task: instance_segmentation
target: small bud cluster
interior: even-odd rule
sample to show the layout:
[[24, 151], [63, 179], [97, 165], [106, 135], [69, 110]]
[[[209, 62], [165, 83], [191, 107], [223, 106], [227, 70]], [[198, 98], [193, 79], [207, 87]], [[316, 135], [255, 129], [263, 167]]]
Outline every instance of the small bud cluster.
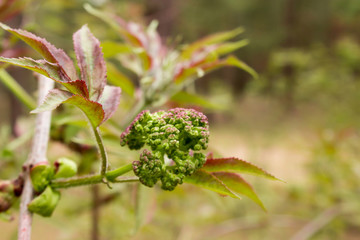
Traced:
[[133, 167], [135, 175], [137, 175], [142, 183], [147, 186], [152, 187], [160, 180], [164, 190], [173, 190], [177, 185], [182, 183], [183, 178], [192, 174], [198, 169], [202, 167], [205, 162], [205, 154], [198, 152], [207, 148], [209, 137], [209, 128], [207, 119], [205, 115], [192, 109], [175, 108], [167, 111], [159, 111], [152, 114], [148, 111], [144, 111], [139, 114], [125, 131], [121, 134], [121, 138], [120, 142], [122, 146], [127, 145], [131, 149], [140, 149], [146, 145], [150, 147], [151, 151], [144, 149], [140, 156], [140, 160], [133, 162]]
[[7, 211], [10, 207], [12, 207], [17, 198], [21, 195], [23, 189], [24, 179], [22, 175], [21, 175], [16, 179], [11, 181], [7, 180], [0, 180], [0, 213], [3, 212]]
[[52, 166], [47, 162], [40, 162], [33, 166], [31, 166], [30, 175], [32, 183], [34, 190], [38, 195], [29, 203], [28, 207], [29, 211], [40, 215], [46, 217], [50, 217], [55, 209], [60, 199], [60, 192], [52, 188], [50, 184], [52, 180], [60, 178], [68, 178], [76, 175], [77, 171], [77, 167], [76, 163], [69, 159], [65, 158], [60, 158]]

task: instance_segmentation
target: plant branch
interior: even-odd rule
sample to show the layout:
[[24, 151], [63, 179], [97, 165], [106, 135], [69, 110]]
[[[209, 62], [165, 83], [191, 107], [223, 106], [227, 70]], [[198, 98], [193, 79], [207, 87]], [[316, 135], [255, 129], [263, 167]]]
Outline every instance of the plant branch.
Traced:
[[[46, 154], [49, 137], [50, 126], [51, 120], [51, 111], [40, 113], [36, 116], [35, 131], [32, 144], [32, 148], [27, 160], [23, 167], [24, 171], [24, 186], [21, 198], [20, 209], [20, 214], [18, 230], [18, 240], [31, 240], [31, 234], [32, 214], [28, 210], [28, 205], [31, 201], [33, 197], [33, 188], [32, 186], [29, 171], [30, 173], [30, 165], [38, 163], [38, 162], [47, 161]], [[50, 90], [54, 87], [54, 82], [46, 77], [38, 75], [39, 83], [38, 104], [40, 105], [48, 92]]]
[[[96, 175], [91, 175], [80, 177], [76, 177], [56, 180], [52, 181], [51, 186], [51, 187], [56, 188], [67, 188], [80, 186], [87, 185], [103, 183], [103, 176], [100, 174]], [[129, 177], [118, 179], [118, 177], [132, 170], [132, 164], [128, 164], [120, 168], [107, 172], [105, 176], [108, 181], [115, 183], [135, 182], [139, 181], [137, 177]]]
[[1, 68], [0, 71], [0, 80], [25, 106], [31, 110], [35, 109], [37, 105], [33, 98], [21, 87], [18, 83], [5, 69]]
[[341, 213], [341, 205], [337, 205], [327, 209], [307, 224], [290, 239], [293, 240], [303, 240], [310, 239], [312, 235], [313, 235], [328, 224], [330, 222]]

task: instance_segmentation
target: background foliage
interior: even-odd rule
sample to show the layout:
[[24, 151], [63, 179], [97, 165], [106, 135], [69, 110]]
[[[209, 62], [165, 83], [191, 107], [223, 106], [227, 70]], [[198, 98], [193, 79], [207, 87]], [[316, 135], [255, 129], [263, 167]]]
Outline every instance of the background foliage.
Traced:
[[[251, 41], [250, 45], [237, 51], [236, 55], [257, 71], [260, 77], [255, 81], [247, 74], [236, 69], [229, 68], [215, 72], [199, 80], [195, 87], [200, 94], [218, 105], [227, 106], [222, 112], [212, 109], [205, 109], [205, 113], [211, 117], [211, 128], [210, 147], [216, 155], [232, 155], [259, 164], [288, 183], [283, 184], [253, 180], [255, 188], [269, 212], [265, 214], [258, 206], [246, 199], [239, 201], [229, 198], [220, 198], [214, 193], [184, 185], [171, 193], [144, 188], [139, 189], [149, 201], [134, 204], [132, 200], [135, 193], [126, 195], [117, 193], [124, 188], [133, 191], [129, 186], [113, 186], [119, 190], [114, 194], [105, 188], [100, 189], [101, 193], [109, 198], [111, 203], [102, 205], [101, 235], [106, 239], [155, 239], [307, 239], [356, 239], [360, 234], [359, 204], [358, 199], [360, 190], [359, 135], [360, 98], [359, 89], [360, 43], [360, 3], [356, 0], [327, 0], [313, 1], [297, 0], [255, 1], [235, 0], [211, 1], [207, 0], [189, 1], [132, 1], [63, 1], [27, 0], [23, 13], [9, 20], [8, 25], [24, 27], [41, 35], [57, 46], [67, 50], [74, 57], [70, 35], [86, 23], [100, 40], [118, 40], [118, 36], [100, 20], [83, 10], [83, 3], [89, 3], [106, 11], [113, 12], [125, 19], [145, 23], [158, 18], [160, 34], [170, 46], [193, 41], [210, 33], [242, 27], [246, 29], [241, 38], [245, 37]], [[1, 178], [10, 178], [16, 175], [27, 154], [32, 126], [32, 121], [27, 121], [28, 113], [2, 85], [0, 89], [0, 112], [0, 121]], [[35, 218], [34, 234], [47, 240], [57, 232], [58, 239], [75, 239], [90, 235], [90, 216], [91, 198], [89, 189], [74, 189], [64, 193], [62, 202], [51, 220]], [[65, 142], [77, 134], [77, 141], [82, 143], [89, 138], [86, 132], [78, 132], [85, 122], [76, 122], [64, 129]], [[69, 152], [61, 144], [53, 143], [50, 147], [50, 161], [64, 154], [79, 161], [79, 153]], [[32, 93], [35, 89], [35, 81], [27, 81], [33, 76], [26, 71], [13, 70], [14, 77]], [[4, 239], [10, 239], [16, 228], [16, 221], [8, 223], [0, 222], [1, 229], [6, 229]], [[110, 135], [106, 140], [110, 151], [115, 157], [125, 153], [117, 150], [117, 145]], [[67, 117], [59, 115], [53, 123], [61, 125]], [[129, 151], [119, 162], [134, 158], [134, 154]], [[141, 213], [143, 217], [132, 213], [137, 209], [145, 209]], [[80, 170], [87, 171], [89, 166], [80, 164]], [[13, 134], [21, 134], [20, 138], [13, 140]], [[64, 135], [57, 132], [52, 132], [53, 137]], [[1, 15], [2, 21], [8, 20], [6, 15]], [[89, 153], [89, 160], [95, 158]]]

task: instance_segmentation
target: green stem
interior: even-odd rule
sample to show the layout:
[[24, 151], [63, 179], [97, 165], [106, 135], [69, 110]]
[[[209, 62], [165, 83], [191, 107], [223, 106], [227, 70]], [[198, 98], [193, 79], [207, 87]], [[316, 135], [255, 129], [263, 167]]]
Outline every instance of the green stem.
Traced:
[[129, 165], [126, 165], [120, 168], [110, 171], [106, 173], [106, 177], [109, 181], [113, 182], [117, 177], [122, 175], [133, 170], [133, 168], [132, 164], [127, 164]]
[[31, 110], [36, 109], [37, 105], [33, 98], [24, 90], [10, 74], [8, 74], [6, 70], [2, 69], [0, 69], [0, 80], [16, 97], [27, 107]]
[[[60, 179], [52, 181], [51, 186], [51, 187], [56, 188], [67, 188], [94, 184], [103, 183], [103, 176], [101, 175], [89, 175], [87, 176], [79, 177], [63, 179]], [[115, 183], [135, 182], [139, 181], [137, 177], [130, 177], [118, 179], [116, 178], [132, 170], [132, 164], [128, 164], [120, 168], [107, 172], [105, 176], [108, 181]]]
[[100, 134], [100, 131], [98, 127], [92, 127], [96, 140], [100, 152], [101, 162], [101, 166], [100, 173], [102, 178], [104, 178], [106, 176], [106, 172], [108, 167], [108, 162], [107, 155], [103, 142], [102, 138]]

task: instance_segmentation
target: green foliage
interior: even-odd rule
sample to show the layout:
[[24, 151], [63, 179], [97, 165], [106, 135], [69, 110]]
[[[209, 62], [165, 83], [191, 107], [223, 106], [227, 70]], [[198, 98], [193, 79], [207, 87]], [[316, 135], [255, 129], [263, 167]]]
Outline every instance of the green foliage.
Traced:
[[[140, 102], [143, 102], [142, 110], [148, 106], [160, 106], [166, 102], [185, 87], [202, 77], [207, 73], [218, 68], [226, 66], [233, 66], [243, 70], [249, 73], [256, 79], [257, 75], [255, 71], [235, 56], [225, 56], [248, 44], [248, 40], [242, 40], [235, 42], [226, 42], [243, 32], [243, 28], [238, 28], [230, 31], [218, 33], [205, 37], [186, 46], [173, 49], [166, 46], [162, 42], [158, 32], [156, 30], [157, 22], [153, 22], [147, 27], [145, 27], [133, 22], [127, 22], [117, 16], [108, 14], [95, 9], [89, 5], [85, 5], [85, 9], [90, 13], [98, 17], [110, 25], [120, 36], [123, 39], [124, 43], [107, 42], [104, 46], [107, 57], [112, 57], [118, 60], [122, 66], [135, 73], [138, 77], [143, 94]], [[198, 99], [194, 98], [190, 98], [185, 101], [197, 105]], [[210, 104], [205, 104], [206, 107], [214, 107]], [[117, 72], [116, 76], [123, 75], [123, 74]], [[128, 123], [132, 120], [128, 118]], [[110, 75], [115, 74], [110, 72]]]
[[[150, 113], [149, 109], [161, 107], [170, 100], [180, 103], [215, 109], [224, 109], [217, 103], [213, 103], [189, 90], [194, 82], [212, 70], [227, 66], [234, 66], [247, 72], [256, 78], [255, 71], [238, 58], [230, 54], [248, 44], [248, 40], [232, 40], [244, 31], [240, 28], [211, 35], [188, 45], [172, 48], [164, 44], [156, 30], [157, 22], [153, 21], [147, 28], [86, 6], [88, 11], [108, 23], [125, 42], [106, 41], [101, 45], [86, 25], [73, 34], [74, 52], [68, 56], [62, 49], [57, 48], [46, 40], [24, 30], [11, 28], [1, 23], [0, 27], [22, 40], [39, 53], [44, 59], [0, 57], [1, 62], [19, 66], [46, 76], [61, 85], [61, 89], [54, 89], [49, 92], [43, 102], [32, 113], [54, 110], [63, 103], [68, 103], [61, 110], [61, 115], [54, 114], [56, 119], [52, 127], [52, 141], [58, 141], [81, 162], [79, 166], [70, 160], [61, 156], [53, 165], [47, 162], [31, 166], [31, 179], [36, 196], [28, 206], [29, 211], [45, 217], [51, 216], [60, 199], [59, 189], [95, 184], [105, 183], [111, 188], [114, 183], [140, 182], [151, 188], [160, 180], [162, 190], [174, 190], [176, 186], [186, 182], [238, 199], [243, 195], [248, 197], [265, 210], [264, 206], [249, 183], [245, 181], [238, 173], [248, 173], [275, 180], [276, 178], [250, 163], [234, 158], [206, 158], [204, 151], [208, 148], [209, 134], [209, 124], [205, 115], [192, 109], [177, 108]], [[119, 105], [121, 90], [121, 86], [131, 104], [124, 103], [124, 110], [131, 109], [125, 116], [120, 127], [117, 120], [103, 124], [112, 117]], [[144, 200], [139, 186], [135, 195], [136, 209], [136, 231], [143, 223], [140, 206]], [[91, 126], [95, 140], [85, 131], [86, 126], [67, 105], [74, 105], [84, 113]], [[124, 126], [128, 126], [120, 137], [120, 143], [134, 150], [144, 148], [136, 162], [132, 154], [118, 148], [118, 137]], [[4, 207], [0, 212], [6, 211], [15, 201], [6, 189], [6, 195], [0, 195]], [[101, 160], [100, 174], [88, 175], [93, 169], [93, 163], [98, 158], [95, 146], [97, 146]], [[113, 169], [109, 168], [108, 155], [112, 156], [117, 163], [126, 165]], [[135, 176], [119, 177], [133, 170]], [[114, 86], [107, 86], [107, 75]], [[69, 56], [76, 57], [78, 69], [76, 65]], [[138, 84], [134, 84], [132, 76], [137, 76]], [[130, 206], [122, 211], [132, 211]], [[105, 63], [104, 57], [112, 59]], [[107, 201], [100, 198], [100, 204]], [[100, 125], [105, 137], [100, 133]], [[134, 73], [128, 77], [129, 71]], [[119, 61], [110, 63], [114, 59]]]

